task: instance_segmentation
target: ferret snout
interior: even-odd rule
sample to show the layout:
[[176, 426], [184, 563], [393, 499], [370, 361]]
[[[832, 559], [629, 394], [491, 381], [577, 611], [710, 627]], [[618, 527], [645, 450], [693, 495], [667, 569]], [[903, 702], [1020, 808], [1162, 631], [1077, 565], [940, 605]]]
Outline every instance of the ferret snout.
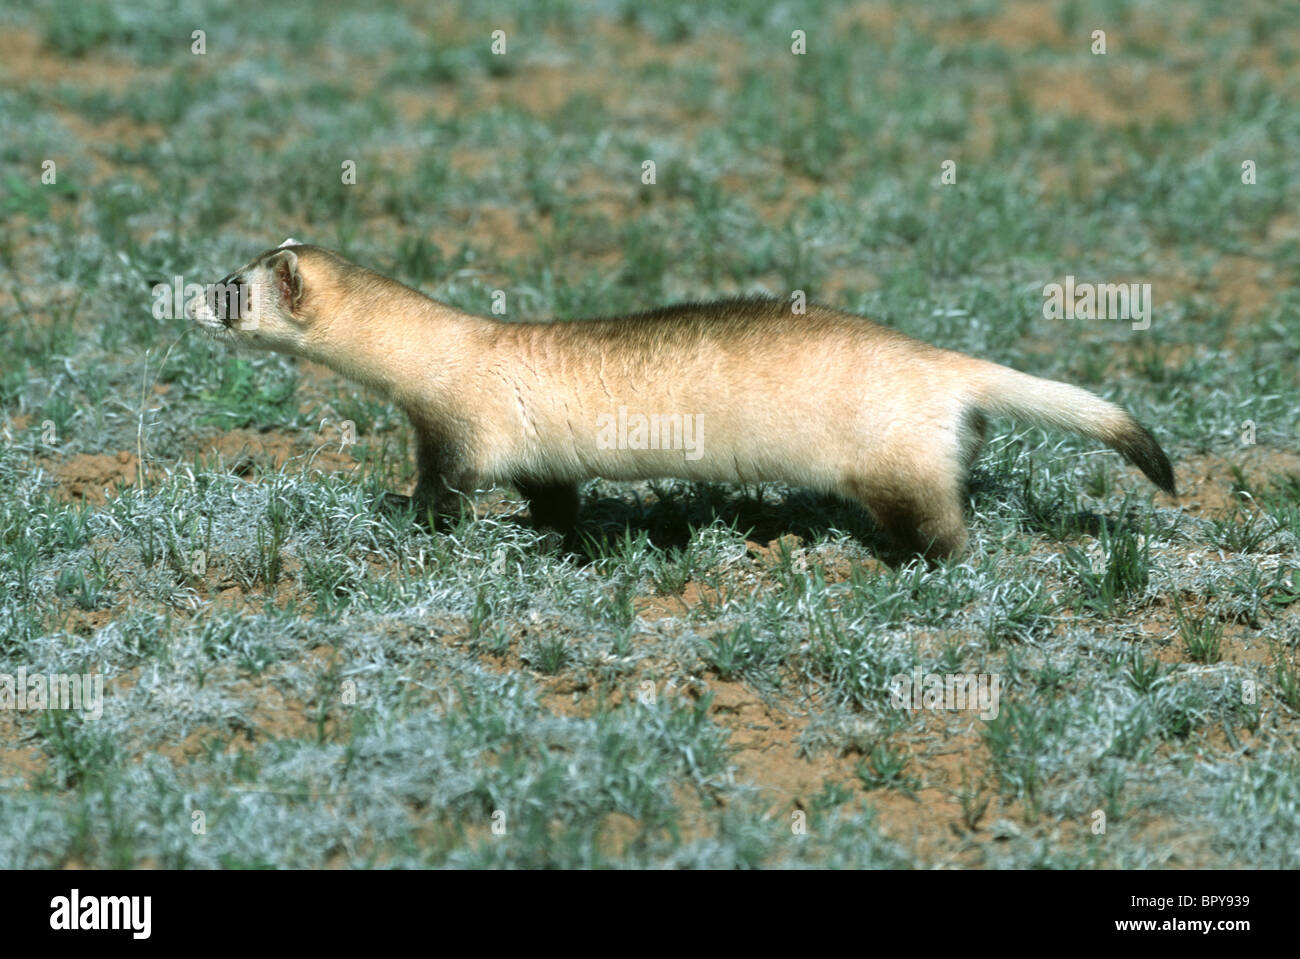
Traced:
[[210, 329], [222, 328], [229, 329], [238, 321], [245, 319], [249, 313], [248, 284], [239, 277], [231, 276], [207, 287], [202, 295], [193, 297], [186, 305], [186, 317]]
[[232, 277], [224, 280], [208, 289], [206, 300], [210, 310], [222, 323], [226, 328], [230, 328], [234, 322], [244, 318], [246, 301], [246, 284], [239, 278]]

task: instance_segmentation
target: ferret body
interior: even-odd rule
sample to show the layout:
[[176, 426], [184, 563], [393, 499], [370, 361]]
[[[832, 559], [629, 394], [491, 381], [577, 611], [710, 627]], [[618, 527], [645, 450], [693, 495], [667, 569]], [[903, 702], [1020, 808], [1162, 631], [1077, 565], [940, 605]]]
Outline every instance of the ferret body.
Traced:
[[290, 241], [254, 259], [186, 308], [188, 316], [219, 340], [311, 359], [386, 395], [406, 412], [414, 429], [418, 474], [414, 498], [420, 510], [448, 511], [457, 493], [512, 482], [530, 502], [536, 523], [564, 531], [572, 530], [578, 510], [578, 484], [594, 477], [626, 481], [662, 477], [737, 483], [776, 481], [841, 495], [861, 503], [904, 549], [934, 559], [958, 554], [967, 542], [962, 503], [966, 475], [983, 442], [987, 414], [1074, 432], [1112, 446], [1172, 496], [1173, 470], [1160, 445], [1125, 410], [1086, 391], [924, 343], [851, 314], [810, 304], [801, 316], [778, 300], [747, 299], [670, 307], [626, 317], [569, 322], [510, 323], [467, 314], [323, 249]]

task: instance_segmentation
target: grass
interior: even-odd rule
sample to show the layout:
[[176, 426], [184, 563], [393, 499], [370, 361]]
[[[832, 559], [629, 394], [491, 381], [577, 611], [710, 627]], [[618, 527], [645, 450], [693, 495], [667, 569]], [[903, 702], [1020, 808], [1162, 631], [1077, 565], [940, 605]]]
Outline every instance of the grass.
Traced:
[[[1092, 2], [764, 5], [659, 3], [385, 3], [362, 13], [289, 1], [264, 10], [256, 36], [238, 30], [235, 5], [39, 2], [0, 7], [8, 72], [0, 103], [0, 674], [102, 673], [104, 716], [0, 708], [0, 866], [323, 867], [1296, 867], [1300, 476], [1296, 226], [1287, 204], [1300, 177], [1300, 123], [1294, 110], [1300, 19], [1285, 6]], [[402, 414], [381, 397], [278, 355], [234, 355], [151, 309], [156, 282], [211, 282], [288, 235], [331, 247], [461, 308], [487, 314], [501, 290], [509, 320], [607, 315], [691, 298], [797, 291], [943, 345], [1091, 388], [1129, 407], [1171, 454], [1184, 498], [1168, 501], [1112, 453], [1080, 439], [996, 421], [970, 482], [968, 553], [934, 568], [906, 559], [855, 507], [793, 488], [591, 482], [582, 492], [581, 546], [569, 551], [532, 529], [513, 489], [485, 491], [439, 533], [380, 503], [413, 483], [412, 446]], [[1042, 290], [1070, 273], [1089, 282], [1152, 282], [1153, 323], [1046, 318]], [[893, 706], [894, 681], [915, 672], [997, 676], [999, 715]], [[1085, 38], [1104, 23], [1112, 49], [1095, 58]], [[504, 59], [486, 48], [493, 29], [507, 30]], [[806, 31], [808, 55], [789, 54], [792, 30]]]

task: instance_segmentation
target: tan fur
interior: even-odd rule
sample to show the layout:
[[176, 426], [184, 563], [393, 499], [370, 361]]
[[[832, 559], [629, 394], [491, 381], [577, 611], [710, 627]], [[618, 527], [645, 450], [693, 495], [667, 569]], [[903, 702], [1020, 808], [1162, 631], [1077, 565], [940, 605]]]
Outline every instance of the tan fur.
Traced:
[[[811, 304], [802, 316], [778, 300], [750, 300], [672, 307], [634, 316], [563, 323], [508, 323], [466, 314], [317, 247], [293, 244], [266, 252], [232, 276], [259, 291], [252, 314], [223, 323], [196, 301], [190, 315], [209, 332], [233, 343], [306, 357], [381, 392], [406, 411], [415, 429], [419, 476], [414, 498], [421, 507], [447, 510], [456, 493], [512, 481], [531, 499], [538, 522], [566, 529], [576, 519], [578, 482], [599, 476], [618, 481], [662, 477], [728, 482], [778, 481], [847, 496], [861, 503], [906, 548], [933, 557], [953, 555], [967, 542], [961, 500], [966, 476], [983, 440], [985, 412], [1087, 434], [1120, 450], [1172, 494], [1172, 471], [1160, 447], [1124, 410], [1085, 391], [928, 345], [861, 318]], [[697, 415], [702, 431], [698, 460], [677, 449], [600, 449], [598, 421], [622, 407], [646, 413]]]

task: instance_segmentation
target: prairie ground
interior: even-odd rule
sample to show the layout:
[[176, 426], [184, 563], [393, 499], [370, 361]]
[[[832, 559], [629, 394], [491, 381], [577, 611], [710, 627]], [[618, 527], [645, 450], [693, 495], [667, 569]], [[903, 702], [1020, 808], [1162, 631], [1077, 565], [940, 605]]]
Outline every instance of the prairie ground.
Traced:
[[[274, 4], [43, 1], [0, 5], [0, 841], [0, 867], [1300, 867], [1300, 326], [1295, 279], [1300, 269], [1300, 15], [1291, 4], [1067, 0], [785, 4], [600, 1]], [[534, 529], [514, 489], [487, 490], [446, 534], [376, 508], [383, 492], [413, 485], [410, 433], [398, 409], [320, 367], [213, 345], [154, 294], [158, 284], [211, 282], [288, 236], [329, 247], [463, 309], [487, 315], [503, 290], [509, 319], [578, 318], [740, 293], [806, 294], [939, 344], [1098, 391], [1150, 426], [1175, 463], [1181, 498], [1166, 498], [1108, 449], [998, 420], [970, 484], [968, 552], [936, 567], [890, 557], [884, 538], [855, 507], [793, 488], [593, 482], [582, 490], [584, 549], [567, 553]], [[1045, 316], [1045, 288], [1065, 281], [1151, 284], [1150, 322]], [[6, 702], [3, 677], [93, 675], [103, 684], [102, 714]], [[898, 677], [996, 679], [996, 711], [898, 701]]]

